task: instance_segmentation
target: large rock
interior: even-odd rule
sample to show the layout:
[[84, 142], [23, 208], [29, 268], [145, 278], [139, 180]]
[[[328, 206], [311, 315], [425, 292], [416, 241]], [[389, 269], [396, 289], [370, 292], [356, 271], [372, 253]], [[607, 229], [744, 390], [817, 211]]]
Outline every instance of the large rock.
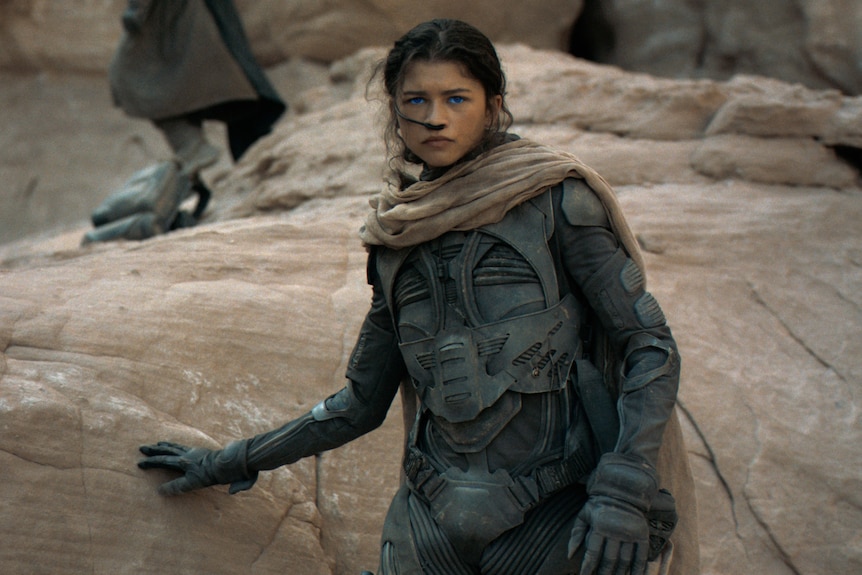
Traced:
[[786, 188], [729, 181], [707, 186], [661, 186], [648, 189], [626, 188], [620, 193], [644, 242], [654, 252], [647, 260], [653, 291], [666, 308], [683, 355], [683, 382], [680, 397], [692, 425], [689, 441], [698, 488], [703, 572], [785, 574], [856, 573], [862, 566], [862, 548], [854, 534], [860, 519], [860, 462], [859, 387], [862, 382], [862, 312], [862, 271], [858, 219], [862, 214], [862, 195], [858, 189]]
[[[0, 246], [0, 473], [6, 490], [0, 500], [0, 571], [7, 573], [268, 573], [285, 572], [353, 574], [376, 566], [381, 520], [398, 480], [402, 430], [397, 399], [383, 428], [345, 447], [264, 475], [255, 488], [232, 497], [221, 487], [167, 500], [154, 492], [167, 473], [137, 470], [137, 445], [160, 439], [214, 446], [275, 427], [307, 410], [342, 385], [345, 362], [369, 299], [357, 229], [384, 167], [375, 124], [376, 104], [363, 98], [368, 66], [381, 52], [373, 49], [333, 65], [314, 86], [294, 96], [300, 106], [232, 170], [223, 165], [205, 174], [217, 193], [204, 225], [141, 242], [77, 246], [87, 224], [72, 216], [45, 233]], [[837, 130], [857, 100], [756, 79], [733, 82], [659, 80], [520, 46], [501, 48], [511, 81], [517, 132], [572, 150], [618, 186], [619, 197], [646, 252], [650, 286], [669, 316], [683, 356], [682, 413], [699, 498], [703, 574], [808, 574], [857, 572], [862, 569], [859, 426], [862, 342], [862, 197], [857, 171], [824, 145], [857, 147], [858, 129]], [[86, 79], [72, 81], [75, 106], [89, 121], [86, 138], [58, 137], [40, 156], [16, 155], [17, 167], [33, 172], [77, 146], [77, 162], [56, 171], [71, 178], [86, 170], [94, 181], [116, 178], [116, 168], [89, 161], [119, 141], [147, 141], [88, 108]], [[816, 149], [825, 177], [786, 167]], [[549, 107], [536, 95], [568, 92], [580, 94]], [[19, 114], [38, 119], [24, 98], [10, 98]], [[765, 120], [755, 130], [745, 120], [752, 110], [766, 110]], [[20, 130], [15, 144], [26, 150], [36, 135]], [[715, 157], [731, 166], [712, 173]], [[810, 117], [803, 131], [792, 119]]]
[[613, 39], [603, 54], [603, 60], [630, 69], [671, 77], [708, 77], [725, 80], [735, 74], [756, 74], [774, 77], [787, 82], [798, 82], [814, 88], [837, 88], [849, 94], [862, 94], [862, 4], [855, 0], [772, 0], [768, 2], [750, 2], [746, 0], [709, 0], [701, 2], [682, 0], [651, 2], [640, 0], [601, 0], [595, 19], [610, 31]]
[[[309, 220], [250, 220], [160, 238], [143, 245], [113, 245], [56, 256], [62, 260], [22, 266], [3, 276], [0, 346], [2, 351], [0, 452], [4, 481], [1, 566], [4, 573], [228, 573], [280, 573], [293, 564], [303, 573], [332, 574], [338, 557], [350, 557], [350, 573], [375, 560], [379, 515], [388, 492], [373, 482], [394, 484], [402, 428], [381, 432], [361, 453], [379, 462], [379, 469], [363, 469], [348, 452], [337, 452], [339, 476], [334, 480], [318, 475], [325, 461], [308, 460], [265, 476], [254, 491], [231, 497], [222, 488], [170, 500], [160, 498], [153, 489], [168, 475], [136, 470], [137, 444], [163, 439], [213, 447], [275, 427], [309, 410], [316, 402], [342, 386], [346, 357], [370, 295], [364, 283], [364, 253], [355, 241], [354, 226], [344, 225], [361, 211], [342, 202]], [[347, 531], [353, 544], [326, 549], [328, 538]], [[364, 486], [354, 490], [331, 490], [330, 483]], [[331, 516], [347, 504], [341, 523]], [[325, 533], [320, 508], [330, 513]]]
[[[323, 3], [318, 0], [234, 0], [255, 53], [262, 64], [273, 65], [298, 56], [328, 62], [345, 57], [365, 46], [390, 44], [416, 23], [439, 17], [458, 18], [475, 24], [497, 42], [523, 42], [539, 48], [564, 49], [570, 28], [580, 12], [584, 0], [546, 0], [538, 10], [535, 5], [514, 0], [475, 0], [471, 2], [454, 2], [450, 0], [428, 0], [421, 2], [334, 0]], [[104, 73], [122, 32], [120, 17], [128, 0], [108, 0], [96, 3], [84, 0], [14, 0], [0, 3], [0, 68]]]

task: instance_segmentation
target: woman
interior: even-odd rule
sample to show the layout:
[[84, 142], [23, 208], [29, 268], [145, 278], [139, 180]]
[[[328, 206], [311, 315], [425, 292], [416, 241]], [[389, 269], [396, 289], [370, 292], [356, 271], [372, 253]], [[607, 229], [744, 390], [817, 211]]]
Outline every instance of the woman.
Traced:
[[[252, 487], [258, 473], [343, 444], [381, 425], [402, 380], [410, 378], [419, 403], [404, 459], [405, 482], [393, 500], [383, 530], [380, 574], [645, 573], [652, 538], [654, 556], [669, 535], [675, 517], [671, 497], [659, 488], [656, 466], [665, 425], [674, 407], [679, 377], [679, 356], [661, 309], [645, 288], [640, 253], [611, 190], [600, 176], [571, 156], [506, 133], [512, 119], [505, 103], [505, 78], [492, 43], [473, 26], [454, 20], [435, 20], [417, 26], [396, 42], [381, 68], [391, 114], [387, 138], [395, 184], [378, 196], [360, 234], [369, 249], [368, 275], [374, 296], [347, 369], [347, 385], [303, 416], [276, 430], [212, 451], [164, 443], [143, 447], [142, 468], [165, 467], [185, 474], [159, 488], [165, 495], [231, 482], [231, 493]], [[422, 167], [418, 181], [403, 169], [411, 163]]]

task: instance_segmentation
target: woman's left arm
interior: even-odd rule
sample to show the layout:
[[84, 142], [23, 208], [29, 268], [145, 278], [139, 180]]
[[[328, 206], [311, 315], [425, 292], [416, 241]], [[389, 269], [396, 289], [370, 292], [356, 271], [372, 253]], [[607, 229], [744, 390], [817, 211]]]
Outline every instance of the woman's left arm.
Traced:
[[578, 286], [604, 328], [621, 367], [618, 407], [620, 419], [620, 432], [613, 452], [637, 457], [654, 468], [665, 424], [675, 404], [679, 381], [680, 363], [676, 345], [659, 304], [646, 289], [643, 273], [620, 245], [612, 231], [603, 210], [597, 212], [595, 205], [601, 206], [599, 200], [582, 180], [577, 182], [580, 188], [566, 196], [558, 196], [555, 227], [561, 262], [569, 279]]
[[636, 575], [645, 574], [650, 548], [650, 534], [646, 515], [658, 494], [659, 486], [656, 465], [664, 429], [674, 407], [679, 383], [680, 363], [676, 345], [659, 304], [645, 288], [643, 272], [619, 244], [611, 229], [600, 201], [583, 181], [577, 181], [575, 186], [566, 186], [566, 194], [557, 197], [555, 233], [561, 261], [569, 280], [579, 288], [605, 330], [614, 353], [621, 358], [617, 404], [620, 426], [613, 451], [603, 454], [587, 485], [588, 500], [579, 514], [572, 531], [569, 546], [570, 557], [582, 545], [585, 551], [580, 571], [583, 575], [606, 571]]

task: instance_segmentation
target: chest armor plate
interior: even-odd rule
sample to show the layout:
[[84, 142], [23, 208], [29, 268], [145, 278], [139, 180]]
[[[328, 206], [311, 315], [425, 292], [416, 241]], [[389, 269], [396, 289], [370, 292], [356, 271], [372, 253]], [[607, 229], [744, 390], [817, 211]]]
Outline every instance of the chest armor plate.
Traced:
[[382, 250], [377, 265], [397, 327], [403, 357], [421, 400], [433, 414], [453, 423], [472, 421], [485, 409], [495, 404], [505, 392], [542, 393], [564, 388], [572, 362], [580, 355], [579, 311], [571, 294], [561, 300], [552, 257], [547, 241], [552, 232], [552, 214], [548, 194], [513, 208], [501, 222], [469, 232], [450, 232], [433, 241], [405, 250]]

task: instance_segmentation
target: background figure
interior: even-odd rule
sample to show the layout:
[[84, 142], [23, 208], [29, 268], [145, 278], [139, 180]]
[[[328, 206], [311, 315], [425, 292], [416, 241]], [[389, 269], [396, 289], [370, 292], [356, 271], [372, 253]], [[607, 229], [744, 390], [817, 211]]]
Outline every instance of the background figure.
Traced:
[[[229, 148], [233, 159], [238, 160], [255, 141], [268, 133], [287, 107], [256, 62], [242, 27], [241, 20], [231, 0], [130, 0], [122, 19], [124, 33], [110, 66], [109, 79], [113, 101], [129, 116], [149, 119], [165, 136], [175, 156], [172, 160], [136, 173], [123, 188], [107, 199], [93, 214], [93, 222], [98, 228], [85, 236], [85, 242], [120, 238], [141, 239], [179, 227], [192, 226], [205, 209], [210, 193], [199, 177], [200, 171], [218, 161], [219, 150], [205, 139], [202, 125], [204, 120], [222, 121], [226, 125]], [[193, 214], [181, 212], [178, 206], [193, 192], [198, 192], [199, 200]]]

